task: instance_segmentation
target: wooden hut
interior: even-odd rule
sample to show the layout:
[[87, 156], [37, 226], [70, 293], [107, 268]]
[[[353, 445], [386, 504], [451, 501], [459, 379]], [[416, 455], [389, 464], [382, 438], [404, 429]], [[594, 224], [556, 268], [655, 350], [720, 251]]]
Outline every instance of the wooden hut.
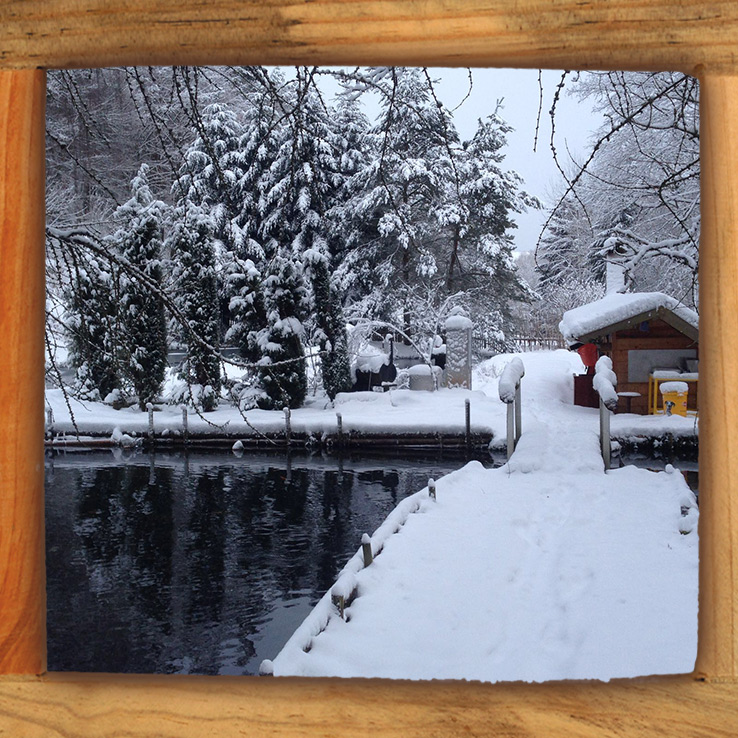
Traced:
[[[698, 317], [696, 312], [683, 306], [675, 299], [663, 293], [612, 293], [597, 301], [566, 312], [559, 326], [568, 348], [574, 351], [594, 343], [598, 354], [610, 356], [618, 379], [617, 392], [638, 393], [620, 402], [619, 412], [629, 411], [645, 415], [662, 406], [658, 387], [663, 381], [672, 380], [686, 381], [689, 387], [688, 408], [697, 411], [698, 357], [699, 353]], [[591, 406], [598, 403], [591, 386], [591, 374], [575, 377], [575, 404]]]

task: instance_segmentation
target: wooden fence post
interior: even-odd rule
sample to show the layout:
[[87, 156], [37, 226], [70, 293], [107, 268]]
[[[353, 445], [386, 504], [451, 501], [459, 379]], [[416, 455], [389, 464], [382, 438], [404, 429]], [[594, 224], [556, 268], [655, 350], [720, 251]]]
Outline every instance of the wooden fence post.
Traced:
[[470, 405], [470, 401], [467, 397], [465, 400], [465, 431], [466, 447], [468, 453], [471, 448], [471, 418]]
[[515, 410], [514, 403], [506, 403], [507, 413], [507, 427], [506, 431], [507, 443], [507, 458], [510, 459], [515, 449]]
[[186, 445], [188, 441], [188, 410], [186, 404], [181, 404], [182, 420], [182, 431], [184, 444]]
[[363, 557], [365, 567], [369, 566], [373, 561], [373, 555], [372, 551], [371, 540], [368, 534], [364, 533], [361, 540]]
[[54, 433], [54, 419], [53, 408], [49, 407], [46, 412], [46, 420], [47, 432], [49, 439], [53, 439]]
[[522, 433], [522, 404], [521, 381], [516, 386], [514, 405], [515, 407], [515, 445], [516, 447]]
[[285, 437], [287, 446], [289, 447], [291, 440], [291, 412], [289, 407], [285, 406], [283, 409], [285, 420]]
[[0, 674], [39, 674], [46, 670], [46, 618], [44, 522], [44, 377], [45, 255], [44, 206], [45, 176], [45, 73], [38, 70], [0, 71], [0, 287], [0, 334], [4, 343], [0, 356], [0, 473], [0, 657]]
[[605, 470], [606, 471], [611, 468], [611, 449], [610, 426], [610, 412], [605, 405], [601, 397], [599, 401], [600, 440], [601, 449]]

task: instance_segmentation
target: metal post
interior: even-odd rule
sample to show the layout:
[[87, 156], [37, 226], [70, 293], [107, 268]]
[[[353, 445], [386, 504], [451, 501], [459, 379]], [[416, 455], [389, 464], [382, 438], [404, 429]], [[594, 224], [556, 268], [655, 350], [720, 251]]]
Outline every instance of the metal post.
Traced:
[[601, 398], [599, 403], [600, 417], [600, 437], [601, 449], [604, 465], [607, 472], [611, 467], [610, 419], [610, 412], [606, 407]]
[[506, 430], [507, 442], [507, 458], [510, 459], [515, 449], [515, 416], [514, 403], [507, 403], [507, 426]]
[[515, 398], [514, 402], [515, 410], [515, 444], [516, 447], [522, 433], [522, 411], [521, 388], [521, 383], [519, 382], [516, 386]]

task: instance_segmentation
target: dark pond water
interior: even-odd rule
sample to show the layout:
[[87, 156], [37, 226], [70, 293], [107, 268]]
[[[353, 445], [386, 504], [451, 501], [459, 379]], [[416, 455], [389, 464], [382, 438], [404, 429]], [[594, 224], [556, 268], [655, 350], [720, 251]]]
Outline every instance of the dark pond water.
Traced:
[[409, 462], [389, 459], [354, 461], [331, 458], [244, 456], [193, 454], [119, 457], [108, 452], [63, 455], [47, 459], [46, 494], [48, 634], [48, 668], [53, 671], [72, 671], [227, 674], [255, 674], [263, 658], [273, 658], [360, 545], [361, 534], [373, 532], [400, 500], [426, 485], [428, 479], [461, 467], [463, 460]]

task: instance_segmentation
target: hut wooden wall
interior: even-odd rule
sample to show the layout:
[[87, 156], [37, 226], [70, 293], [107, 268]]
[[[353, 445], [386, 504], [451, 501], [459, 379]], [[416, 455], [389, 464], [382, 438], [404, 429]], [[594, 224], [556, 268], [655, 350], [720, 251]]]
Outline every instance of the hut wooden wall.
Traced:
[[[617, 391], [634, 391], [642, 393], [640, 397], [632, 399], [631, 411], [635, 413], [648, 414], [648, 382], [628, 382], [628, 352], [632, 350], [652, 350], [698, 348], [694, 341], [660, 319], [650, 321], [648, 333], [635, 328], [619, 331], [612, 336], [609, 352], [613, 362], [613, 369], [618, 378]], [[689, 382], [688, 409], [697, 409], [697, 386]], [[625, 402], [621, 401], [619, 412], [625, 412]]]

